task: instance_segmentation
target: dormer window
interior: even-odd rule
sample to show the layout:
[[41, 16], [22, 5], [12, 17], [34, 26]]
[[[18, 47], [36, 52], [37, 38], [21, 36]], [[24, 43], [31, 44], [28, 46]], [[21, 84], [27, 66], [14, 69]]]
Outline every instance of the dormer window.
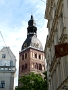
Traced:
[[6, 54], [2, 54], [2, 58], [6, 58]]

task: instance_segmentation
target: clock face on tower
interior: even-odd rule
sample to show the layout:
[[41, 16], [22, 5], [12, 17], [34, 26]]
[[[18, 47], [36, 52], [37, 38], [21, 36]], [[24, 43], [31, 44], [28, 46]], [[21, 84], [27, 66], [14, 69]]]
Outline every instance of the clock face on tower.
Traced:
[[37, 49], [39, 45], [38, 43], [34, 43], [34, 45]]
[[24, 46], [25, 49], [27, 47], [27, 43], [25, 43]]

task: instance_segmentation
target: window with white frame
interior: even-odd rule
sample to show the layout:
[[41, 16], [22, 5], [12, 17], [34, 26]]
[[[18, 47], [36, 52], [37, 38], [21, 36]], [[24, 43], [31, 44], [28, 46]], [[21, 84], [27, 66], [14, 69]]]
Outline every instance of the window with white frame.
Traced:
[[5, 88], [5, 81], [1, 81], [0, 88]]
[[2, 54], [2, 58], [6, 58], [6, 54]]

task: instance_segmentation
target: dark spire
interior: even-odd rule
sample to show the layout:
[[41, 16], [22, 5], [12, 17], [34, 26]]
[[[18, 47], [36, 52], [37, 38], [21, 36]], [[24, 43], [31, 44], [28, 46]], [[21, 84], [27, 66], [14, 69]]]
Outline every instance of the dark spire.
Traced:
[[33, 15], [31, 15], [31, 19], [33, 20]]
[[35, 20], [33, 19], [33, 15], [31, 15], [31, 18], [28, 22], [28, 26], [36, 26]]
[[36, 37], [37, 35], [37, 29], [35, 21], [33, 18], [33, 15], [31, 15], [31, 18], [28, 22], [27, 35], [27, 37], [35, 35]]

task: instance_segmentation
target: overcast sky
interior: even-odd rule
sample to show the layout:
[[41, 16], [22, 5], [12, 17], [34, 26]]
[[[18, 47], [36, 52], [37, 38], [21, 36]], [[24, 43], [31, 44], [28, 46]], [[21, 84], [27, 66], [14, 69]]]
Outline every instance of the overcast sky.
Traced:
[[[47, 27], [47, 21], [48, 20], [44, 19], [46, 4], [46, 0], [44, 0], [44, 3], [43, 0], [0, 0], [0, 30], [6, 43], [6, 46], [9, 46], [11, 50], [16, 57], [17, 61], [17, 65], [18, 65], [19, 59], [19, 52], [21, 49], [21, 47], [23, 43], [27, 36], [27, 34], [28, 20], [30, 19], [31, 15], [32, 14], [34, 18], [35, 22], [36, 20], [37, 32], [37, 36], [38, 38], [41, 42], [43, 46], [44, 49], [44, 47], [46, 42], [46, 38], [48, 31], [46, 27]], [[0, 49], [2, 49], [5, 45], [1, 36], [0, 34]], [[15, 80], [15, 87], [17, 84], [17, 77]]]

